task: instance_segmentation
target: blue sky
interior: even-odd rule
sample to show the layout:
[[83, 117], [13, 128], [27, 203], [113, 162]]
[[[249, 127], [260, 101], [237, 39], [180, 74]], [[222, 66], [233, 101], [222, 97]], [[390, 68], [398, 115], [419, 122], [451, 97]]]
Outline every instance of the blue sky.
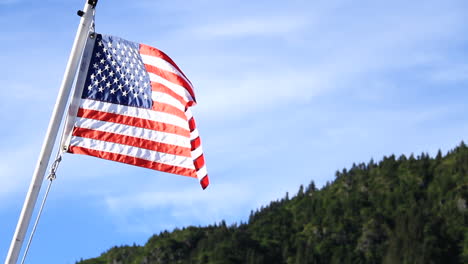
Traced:
[[[172, 57], [190, 78], [196, 89], [198, 104], [193, 110], [202, 138], [211, 184], [204, 192], [195, 180], [79, 155], [66, 155], [60, 167], [30, 252], [28, 263], [74, 263], [77, 259], [97, 256], [114, 245], [143, 244], [153, 233], [190, 225], [208, 225], [225, 219], [229, 223], [245, 221], [252, 210], [284, 196], [286, 192], [296, 193], [300, 184], [307, 185], [312, 179], [319, 186], [334, 179], [334, 172], [358, 162], [381, 159], [384, 155], [428, 152], [433, 156], [440, 148], [444, 153], [468, 138], [468, 44], [467, 1], [442, 1], [275, 1], [175, 0], [101, 1], [97, 4], [96, 31], [159, 47]], [[79, 20], [75, 14], [85, 1], [48, 1], [0, 0], [0, 91], [3, 97], [0, 107], [0, 156], [0, 260], [5, 258], [42, 143]]]

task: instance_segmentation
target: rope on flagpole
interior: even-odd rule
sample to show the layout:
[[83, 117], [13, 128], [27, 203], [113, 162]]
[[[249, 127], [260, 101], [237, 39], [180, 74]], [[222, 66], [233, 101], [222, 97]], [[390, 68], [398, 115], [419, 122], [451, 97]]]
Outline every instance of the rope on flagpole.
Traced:
[[62, 153], [63, 152], [59, 151], [56, 158], [51, 167], [51, 169], [49, 174], [47, 178], [49, 181], [49, 183], [45, 193], [38, 213], [36, 218], [30, 235], [21, 261], [21, 264], [24, 264], [26, 258], [33, 238], [35, 233], [43, 210], [50, 190], [51, 186], [53, 182], [56, 178], [56, 172], [60, 163], [62, 159]]

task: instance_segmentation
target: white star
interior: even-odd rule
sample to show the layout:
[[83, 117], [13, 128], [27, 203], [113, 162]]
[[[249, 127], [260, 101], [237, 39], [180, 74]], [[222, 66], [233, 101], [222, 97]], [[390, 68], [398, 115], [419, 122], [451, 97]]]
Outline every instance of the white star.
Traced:
[[100, 82], [96, 80], [95, 82], [94, 80], [94, 84], [96, 87], [99, 83]]
[[120, 66], [117, 66], [116, 69], [117, 72], [120, 72], [121, 68]]
[[104, 88], [100, 86], [98, 90], [100, 91], [98, 92], [103, 92], [104, 90]]
[[140, 93], [143, 93], [144, 89], [140, 87], [139, 90]]
[[114, 48], [113, 50], [112, 48], [112, 53], [114, 53], [114, 55], [117, 51], [118, 50]]
[[98, 43], [98, 46], [102, 46], [102, 42], [100, 40]]
[[130, 58], [129, 60], [129, 57], [127, 57], [125, 58], [126, 62], [129, 62]]
[[111, 53], [110, 55], [109, 53], [107, 56], [107, 59], [111, 59], [112, 57]]
[[123, 86], [124, 85], [119, 84], [118, 87], [119, 90], [122, 90]]
[[112, 43], [110, 42], [108, 42], [108, 47], [112, 47]]
[[116, 63], [116, 61], [114, 60], [113, 61], [112, 59], [111, 64], [113, 67]]
[[138, 93], [135, 93], [134, 96], [134, 98], [137, 98], [138, 97]]
[[107, 79], [108, 78], [104, 75], [103, 74], [101, 81], [106, 81]]
[[134, 89], [133, 85], [132, 87], [131, 85], [129, 88], [129, 91], [133, 91]]
[[132, 73], [130, 76], [131, 81], [132, 79], [133, 81], [135, 77]]
[[126, 71], [128, 73], [130, 73], [130, 69], [127, 68]]
[[147, 87], [148, 83], [145, 82], [143, 85], [145, 88]]
[[116, 83], [118, 83], [119, 79], [118, 81], [118, 78], [114, 78], [113, 82]]
[[109, 65], [105, 65], [104, 69], [107, 70], [109, 70], [110, 66], [109, 68]]
[[105, 62], [105, 59], [101, 59], [100, 62], [102, 64], [106, 63]]
[[89, 84], [88, 89], [90, 92], [93, 88], [93, 86], [91, 85], [90, 86]]
[[130, 63], [130, 68], [133, 68], [134, 67], [134, 63]]
[[101, 53], [99, 52], [97, 52], [96, 55], [97, 58], [100, 58], [101, 57]]
[[144, 96], [143, 96], [146, 101], [148, 98], [148, 97], [145, 93]]
[[101, 74], [102, 72], [102, 70], [100, 69], [98, 69], [97, 74]]
[[119, 54], [117, 57], [118, 62], [119, 61], [121, 60], [121, 56]]
[[98, 68], [98, 64], [96, 62], [94, 65], [93, 63], [93, 68]]
[[128, 79], [127, 81], [126, 79], [124, 83], [126, 84], [124, 85], [126, 85], [130, 84], [129, 83]]
[[139, 80], [142, 81], [143, 79], [143, 77], [141, 76], [139, 76]]
[[95, 77], [94, 73], [93, 75], [92, 73], [90, 76], [90, 80], [91, 78], [93, 80]]
[[109, 82], [108, 83], [107, 81], [106, 86], [108, 89], [111, 85], [111, 83]]
[[106, 53], [108, 49], [104, 47], [103, 50], [105, 53]]
[[128, 92], [127, 91], [123, 91], [122, 95], [125, 96], [126, 96]]
[[113, 77], [115, 73], [112, 71], [110, 71], [109, 74], [110, 77]]
[[117, 48], [120, 49], [121, 47], [120, 43], [117, 43]]
[[[137, 80], [135, 83], [136, 86], [139, 86], [139, 82]], [[140, 87], [140, 89], [141, 89], [141, 88]]]
[[111, 89], [110, 92], [112, 94], [114, 94], [116, 92], [115, 89]]

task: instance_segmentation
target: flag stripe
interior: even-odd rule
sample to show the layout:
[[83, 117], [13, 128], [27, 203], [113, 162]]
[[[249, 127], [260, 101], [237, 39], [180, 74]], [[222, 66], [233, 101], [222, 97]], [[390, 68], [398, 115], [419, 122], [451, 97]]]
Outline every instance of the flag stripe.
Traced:
[[191, 146], [186, 136], [181, 136], [176, 134], [159, 131], [138, 127], [121, 124], [117, 126], [113, 123], [109, 122], [92, 119], [82, 118], [77, 118], [76, 120], [75, 127], [79, 128], [90, 129], [105, 132], [113, 133], [130, 136], [135, 136], [143, 139], [150, 140], [162, 143], [174, 145], [183, 147], [187, 148]]
[[190, 132], [190, 139], [193, 140], [197, 138], [198, 137], [199, 137], [198, 129], [196, 129]]
[[191, 153], [192, 157], [196, 158], [204, 154], [203, 153], [202, 147], [199, 147], [197, 148], [196, 149], [191, 151]]
[[205, 166], [201, 167], [201, 168], [197, 170], [196, 175], [197, 173], [197, 178], [201, 179], [206, 176], [207, 176], [207, 171], [206, 166]]
[[[148, 73], [153, 74], [162, 78], [165, 79], [170, 82], [175, 83], [186, 89], [186, 93], [188, 93], [188, 89], [192, 89], [191, 88], [187, 81], [182, 77], [172, 72], [164, 70], [152, 65], [146, 64], [145, 63], [145, 67], [148, 72]], [[192, 95], [188, 94], [187, 97], [192, 98]]]
[[188, 169], [194, 169], [194, 164], [190, 157], [184, 157], [141, 148], [99, 140], [87, 138], [73, 136], [71, 140], [71, 146], [76, 146], [93, 150], [125, 155], [131, 157], [144, 159], [149, 161], [153, 161], [157, 160], [159, 163], [174, 166], [176, 166]]
[[206, 176], [201, 179], [200, 182], [201, 185], [203, 189], [206, 189], [209, 184], [209, 179], [207, 174]]
[[[182, 103], [172, 96], [171, 95], [164, 92], [159, 92], [153, 91], [152, 94], [152, 99], [154, 103], [158, 103], [159, 102], [169, 104], [175, 107], [181, 111], [185, 111], [186, 105], [186, 103]], [[183, 120], [187, 120], [186, 116]]]
[[[140, 54], [143, 55], [149, 55], [161, 58], [169, 63], [175, 68], [188, 80], [188, 79], [183, 72], [177, 65], [170, 57], [160, 50], [156, 48], [144, 44], [140, 44]], [[190, 81], [189, 82], [191, 85]]]
[[170, 96], [179, 101], [182, 106], [182, 110], [183, 108], [184, 110], [187, 105], [187, 101], [181, 96], [167, 87], [162, 84], [155, 82], [151, 82], [152, 90], [154, 92], [158, 92], [165, 93]]
[[78, 117], [98, 120], [120, 124], [126, 125], [143, 128], [147, 128], [152, 130], [165, 132], [187, 137], [191, 136], [188, 131], [177, 126], [161, 122], [154, 121], [146, 119], [122, 115], [99, 111], [80, 108], [78, 112]]
[[94, 110], [102, 112], [113, 113], [119, 113], [119, 115], [131, 118], [137, 119], [157, 122], [175, 126], [180, 128], [183, 130], [189, 130], [186, 120], [172, 115], [168, 114], [162, 112], [150, 111], [148, 109], [129, 106], [115, 104], [94, 100], [82, 99], [81, 109]]
[[181, 71], [169, 62], [166, 60], [160, 57], [142, 54], [141, 53], [141, 57], [144, 64], [153, 67], [157, 68], [164, 71], [173, 73], [173, 74], [177, 75], [184, 80], [184, 82], [191, 88], [189, 89], [193, 89], [193, 87], [189, 80], [186, 77]]
[[141, 148], [165, 153], [175, 155], [183, 156], [188, 157], [192, 157], [190, 149], [177, 146], [154, 141], [131, 136], [129, 136], [113, 133], [81, 128], [75, 128], [72, 134], [74, 136], [98, 140]]
[[159, 83], [169, 88], [184, 99], [187, 103], [190, 101], [194, 101], [193, 96], [189, 93], [187, 91], [185, 87], [184, 87], [179, 83], [170, 82], [169, 80], [165, 79], [162, 77], [151, 72], [149, 72], [149, 77], [151, 82], [154, 82]]
[[191, 141], [191, 149], [192, 151], [196, 149], [201, 146], [201, 141], [200, 137], [198, 137], [192, 140]]
[[186, 120], [186, 117], [185, 112], [182, 111], [178, 108], [170, 104], [159, 102], [154, 102], [152, 109], [154, 111], [158, 112], [162, 112], [177, 116], [178, 117], [184, 120]]
[[194, 165], [196, 170], [198, 170], [204, 166], [205, 164], [205, 162], [203, 154], [198, 157], [199, 158], [194, 159]]
[[197, 178], [196, 174], [193, 169], [189, 169], [171, 165], [161, 163], [140, 158], [121, 154], [102, 151], [92, 149], [83, 147], [75, 146], [71, 146], [68, 150], [72, 153], [79, 154], [88, 155], [104, 159], [110, 160], [142, 167], [180, 175], [190, 177]]

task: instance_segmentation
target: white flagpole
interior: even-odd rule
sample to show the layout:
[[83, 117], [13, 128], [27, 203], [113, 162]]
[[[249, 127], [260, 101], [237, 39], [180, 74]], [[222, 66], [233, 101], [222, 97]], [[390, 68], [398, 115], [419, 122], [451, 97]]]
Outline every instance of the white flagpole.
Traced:
[[73, 83], [86, 42], [90, 28], [94, 20], [94, 13], [97, 0], [88, 0], [83, 10], [78, 12], [81, 18], [66, 68], [59, 93], [56, 102], [49, 124], [43, 144], [29, 188], [8, 253], [5, 264], [16, 264], [18, 259], [29, 224], [45, 174], [50, 158], [67, 103], [69, 97], [72, 89]]

